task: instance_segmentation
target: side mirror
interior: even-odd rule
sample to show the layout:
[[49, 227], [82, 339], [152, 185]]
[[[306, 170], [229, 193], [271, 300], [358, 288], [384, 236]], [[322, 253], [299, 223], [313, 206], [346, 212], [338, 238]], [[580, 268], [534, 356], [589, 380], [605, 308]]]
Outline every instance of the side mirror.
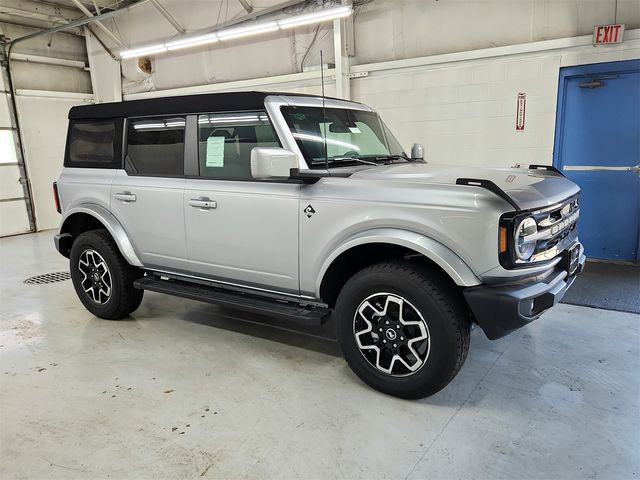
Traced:
[[411, 152], [411, 159], [415, 161], [424, 161], [424, 148], [422, 144], [416, 143], [412, 145]]
[[281, 148], [254, 147], [251, 152], [251, 173], [253, 177], [257, 179], [279, 178], [289, 178], [291, 169], [299, 167], [297, 155], [291, 151]]

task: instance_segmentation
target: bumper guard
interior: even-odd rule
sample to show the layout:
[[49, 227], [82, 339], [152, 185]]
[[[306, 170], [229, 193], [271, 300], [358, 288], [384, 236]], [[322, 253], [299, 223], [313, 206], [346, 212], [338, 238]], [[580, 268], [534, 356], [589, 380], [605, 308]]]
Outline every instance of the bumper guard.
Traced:
[[524, 326], [536, 319], [549, 308], [560, 302], [578, 274], [583, 271], [586, 259], [583, 250], [580, 246], [580, 254], [577, 268], [571, 276], [565, 268], [557, 268], [543, 280], [498, 286], [481, 286], [469, 288], [463, 291], [465, 297], [478, 323], [488, 338], [492, 340], [500, 338], [515, 330]]

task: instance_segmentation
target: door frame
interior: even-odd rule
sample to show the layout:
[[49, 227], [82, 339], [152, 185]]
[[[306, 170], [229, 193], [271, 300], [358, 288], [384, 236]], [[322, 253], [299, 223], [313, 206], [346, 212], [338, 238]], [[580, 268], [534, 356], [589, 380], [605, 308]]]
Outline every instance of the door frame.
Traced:
[[[567, 85], [570, 79], [606, 74], [629, 73], [640, 72], [640, 59], [636, 60], [625, 60], [592, 64], [569, 66], [560, 68], [556, 112], [556, 120], [554, 136], [553, 159], [553, 166], [562, 172], [561, 155], [561, 151], [564, 129], [565, 113], [566, 109]], [[637, 238], [638, 246], [636, 253], [636, 259], [630, 262], [636, 264], [640, 263], [640, 231]], [[622, 263], [630, 263], [628, 260]]]

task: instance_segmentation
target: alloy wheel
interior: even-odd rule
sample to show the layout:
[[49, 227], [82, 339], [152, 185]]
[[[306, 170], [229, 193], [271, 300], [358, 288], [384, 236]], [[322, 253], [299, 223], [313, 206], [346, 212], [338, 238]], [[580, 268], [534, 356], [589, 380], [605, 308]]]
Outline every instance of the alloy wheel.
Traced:
[[428, 327], [424, 319], [416, 307], [400, 295], [389, 293], [377, 293], [371, 295], [361, 302], [356, 311], [353, 322], [353, 331], [357, 345], [361, 353], [370, 364], [378, 370], [388, 375], [401, 377], [414, 374], [424, 365], [428, 357], [430, 349], [430, 339]]
[[103, 257], [96, 251], [92, 249], [86, 249], [80, 255], [78, 264], [78, 268], [82, 276], [81, 281], [81, 285], [84, 291], [89, 297], [93, 301], [99, 304], [105, 304], [109, 299], [111, 295], [112, 281], [109, 269]]

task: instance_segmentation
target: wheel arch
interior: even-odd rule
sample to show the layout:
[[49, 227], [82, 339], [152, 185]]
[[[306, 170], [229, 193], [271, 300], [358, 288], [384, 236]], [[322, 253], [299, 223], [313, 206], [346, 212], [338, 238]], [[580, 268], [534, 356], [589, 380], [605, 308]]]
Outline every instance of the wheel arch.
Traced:
[[436, 240], [414, 232], [396, 229], [376, 229], [360, 233], [348, 239], [335, 249], [322, 265], [316, 283], [315, 295], [330, 305], [333, 305], [342, 287], [353, 274], [365, 267], [383, 261], [396, 258], [413, 258], [429, 265], [444, 274], [457, 286], [466, 287], [477, 285], [481, 283], [471, 269], [456, 253]]
[[[142, 267], [143, 265], [139, 259], [131, 242], [122, 226], [115, 216], [106, 209], [98, 205], [84, 205], [71, 209], [65, 213], [59, 233], [63, 236], [67, 235], [70, 240], [68, 244], [69, 251], [74, 240], [77, 236], [86, 231], [101, 228], [105, 228], [109, 233], [115, 242], [120, 252], [130, 265], [135, 266]], [[62, 249], [61, 253], [66, 256]]]

